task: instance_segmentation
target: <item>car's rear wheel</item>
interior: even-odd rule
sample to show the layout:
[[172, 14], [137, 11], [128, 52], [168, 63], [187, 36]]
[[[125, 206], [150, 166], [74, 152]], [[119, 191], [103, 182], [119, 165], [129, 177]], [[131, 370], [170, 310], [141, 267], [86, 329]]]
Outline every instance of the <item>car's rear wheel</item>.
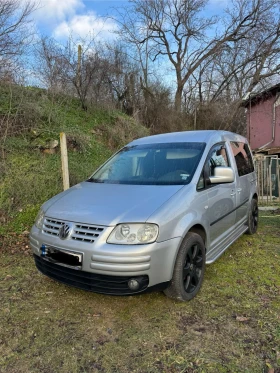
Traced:
[[249, 212], [248, 221], [248, 229], [246, 233], [251, 235], [255, 233], [256, 233], [258, 226], [258, 204], [256, 199], [252, 199], [251, 203], [251, 207]]
[[172, 279], [168, 288], [164, 291], [167, 296], [173, 299], [184, 301], [190, 300], [196, 296], [201, 286], [203, 280], [205, 269], [205, 248], [204, 243], [200, 235], [192, 232], [189, 232], [186, 236], [180, 247], [176, 260]]

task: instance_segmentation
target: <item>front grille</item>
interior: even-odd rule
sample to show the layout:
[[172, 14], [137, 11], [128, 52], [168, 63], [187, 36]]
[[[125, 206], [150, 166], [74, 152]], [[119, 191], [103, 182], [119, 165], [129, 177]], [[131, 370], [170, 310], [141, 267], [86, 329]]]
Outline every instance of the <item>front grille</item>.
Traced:
[[128, 286], [128, 281], [133, 277], [123, 276], [112, 276], [97, 274], [76, 270], [49, 262], [34, 254], [35, 263], [39, 271], [45, 275], [51, 278], [71, 286], [98, 293], [117, 295], [128, 295], [140, 293], [147, 289], [149, 281], [148, 275], [138, 276], [132, 276], [142, 284], [138, 291], [132, 291]]
[[62, 221], [55, 220], [47, 218], [46, 218], [44, 222], [43, 228], [43, 232], [47, 234], [55, 236], [59, 236], [59, 231], [60, 227], [65, 223]]
[[[104, 229], [103, 227], [95, 226], [84, 224], [76, 223], [78, 224], [74, 224], [74, 228], [70, 238], [74, 240], [79, 241], [90, 243], [93, 243], [101, 233]], [[45, 218], [43, 228], [43, 232], [46, 234], [59, 237], [59, 230], [62, 225], [66, 223], [65, 222], [60, 220], [48, 218]]]
[[76, 240], [81, 241], [92, 243], [100, 234], [104, 229], [104, 228], [78, 224], [76, 224], [74, 229], [74, 233], [72, 235], [72, 239]]

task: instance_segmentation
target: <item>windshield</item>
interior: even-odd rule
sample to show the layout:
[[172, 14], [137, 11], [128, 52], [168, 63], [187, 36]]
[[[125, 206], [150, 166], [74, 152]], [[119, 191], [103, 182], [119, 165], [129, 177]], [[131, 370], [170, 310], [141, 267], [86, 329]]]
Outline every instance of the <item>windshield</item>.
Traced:
[[162, 144], [150, 144], [125, 147], [99, 169], [88, 181], [93, 182], [119, 184], [159, 185], [182, 185], [190, 182], [195, 171], [202, 154], [205, 147], [205, 143], [166, 143]]

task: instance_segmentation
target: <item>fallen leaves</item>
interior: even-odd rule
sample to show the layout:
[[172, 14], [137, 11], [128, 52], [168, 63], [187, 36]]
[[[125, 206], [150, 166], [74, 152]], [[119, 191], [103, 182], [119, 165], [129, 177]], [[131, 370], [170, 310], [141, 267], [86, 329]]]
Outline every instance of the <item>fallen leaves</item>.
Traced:
[[241, 316], [236, 316], [236, 321], [243, 322], [244, 322], [244, 323], [249, 321], [251, 319], [249, 317]]
[[0, 248], [0, 252], [9, 252], [13, 254], [16, 254], [21, 253], [25, 255], [30, 255], [31, 251], [29, 245], [29, 232], [27, 231], [22, 232], [24, 233], [19, 234], [13, 233], [4, 235], [0, 235], [0, 241], [1, 243]]

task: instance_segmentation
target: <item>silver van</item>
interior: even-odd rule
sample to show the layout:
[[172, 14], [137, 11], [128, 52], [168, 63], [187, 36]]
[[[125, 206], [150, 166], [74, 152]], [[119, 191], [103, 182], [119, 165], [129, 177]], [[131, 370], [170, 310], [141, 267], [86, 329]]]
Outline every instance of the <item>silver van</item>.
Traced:
[[246, 232], [252, 234], [256, 232], [258, 223], [258, 202], [256, 178], [251, 152], [247, 140], [238, 134], [222, 131], [190, 131], [150, 136], [133, 141], [119, 151], [105, 163], [87, 180], [57, 195], [43, 204], [30, 233], [30, 241], [36, 265], [40, 272], [63, 283], [98, 293], [117, 295], [129, 295], [143, 293], [154, 289], [163, 290], [167, 296], [184, 301], [192, 299], [200, 289], [205, 271], [205, 265], [213, 262], [239, 237]]

